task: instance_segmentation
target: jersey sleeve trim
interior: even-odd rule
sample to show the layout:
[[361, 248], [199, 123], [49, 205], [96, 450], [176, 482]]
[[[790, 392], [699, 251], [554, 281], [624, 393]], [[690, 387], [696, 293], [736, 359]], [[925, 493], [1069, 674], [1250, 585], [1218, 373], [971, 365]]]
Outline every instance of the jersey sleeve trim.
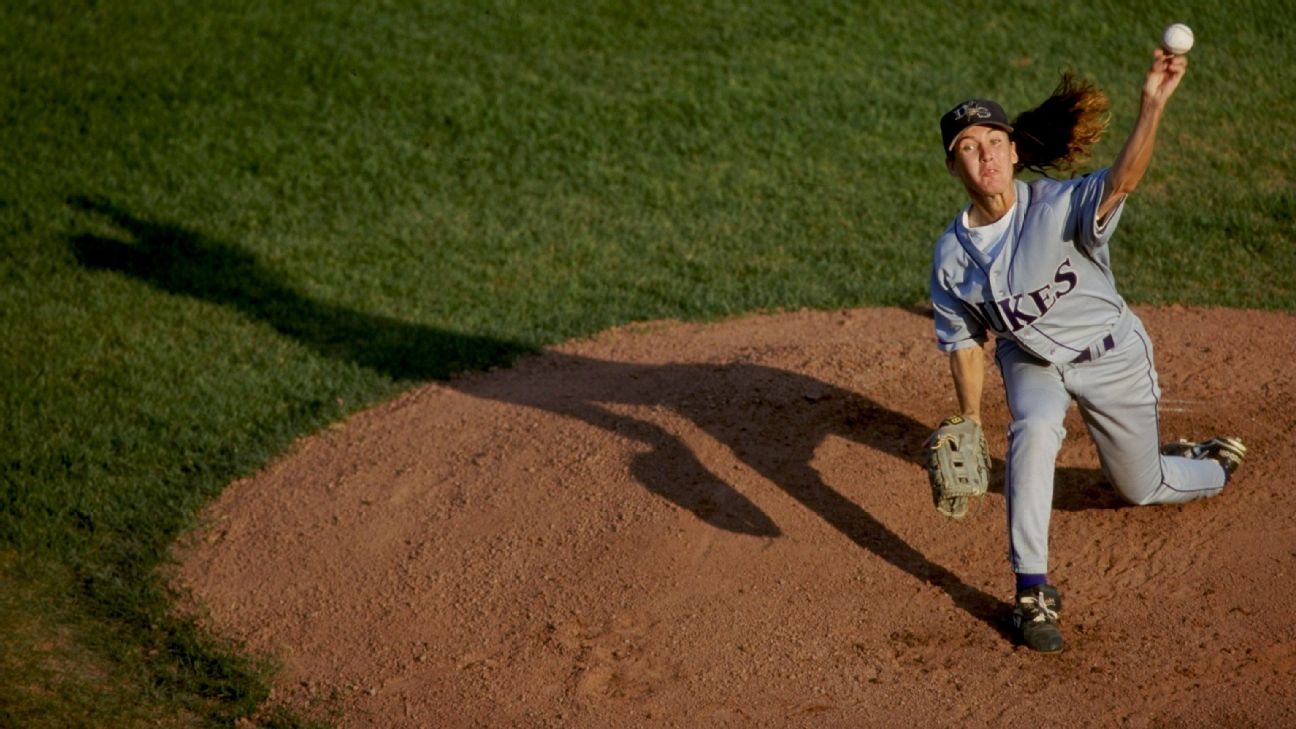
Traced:
[[954, 341], [947, 341], [937, 338], [937, 347], [939, 351], [947, 354], [976, 346], [984, 345], [988, 338], [984, 334], [979, 336], [973, 336]]
[[1074, 204], [1076, 208], [1079, 227], [1078, 234], [1078, 243], [1085, 249], [1092, 250], [1106, 246], [1112, 238], [1124, 209], [1127, 196], [1122, 196], [1104, 219], [1100, 220], [1098, 215], [1110, 170], [1109, 168], [1103, 168], [1089, 175], [1075, 190]]

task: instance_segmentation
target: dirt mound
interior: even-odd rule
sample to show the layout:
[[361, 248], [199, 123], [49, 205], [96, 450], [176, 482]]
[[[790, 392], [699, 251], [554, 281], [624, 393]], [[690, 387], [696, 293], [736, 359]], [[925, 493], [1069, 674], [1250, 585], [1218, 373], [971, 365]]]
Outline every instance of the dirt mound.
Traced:
[[[662, 323], [630, 326], [552, 349], [509, 368], [422, 387], [305, 440], [261, 474], [230, 485], [181, 554], [176, 577], [212, 628], [282, 662], [275, 698], [300, 708], [341, 711], [340, 725], [359, 727], [578, 726], [1011, 726], [1044, 721], [1051, 726], [1296, 726], [1296, 573], [1296, 468], [1296, 317], [1278, 313], [1177, 308], [1139, 309], [1158, 349], [1165, 439], [1227, 433], [1244, 437], [1253, 455], [1221, 497], [1182, 506], [1126, 508], [1103, 481], [1090, 440], [1073, 408], [1060, 461], [1052, 536], [1052, 577], [1063, 592], [1067, 652], [1047, 658], [1014, 646], [1006, 636], [1011, 591], [1002, 496], [995, 492], [962, 524], [936, 515], [920, 463], [922, 441], [942, 417], [956, 410], [944, 359], [932, 346], [929, 318], [899, 309], [783, 313], [712, 324]], [[988, 384], [985, 416], [992, 454], [1002, 458], [1007, 416], [996, 372]]]

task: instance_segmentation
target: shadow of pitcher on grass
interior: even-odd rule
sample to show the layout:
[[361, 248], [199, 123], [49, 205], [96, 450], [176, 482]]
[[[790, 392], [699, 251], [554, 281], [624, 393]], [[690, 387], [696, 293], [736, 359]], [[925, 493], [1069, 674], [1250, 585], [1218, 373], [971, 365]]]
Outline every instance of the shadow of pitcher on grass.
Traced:
[[536, 352], [535, 348], [494, 338], [462, 334], [404, 322], [391, 317], [368, 314], [308, 297], [279, 282], [249, 251], [178, 226], [141, 220], [105, 200], [81, 196], [69, 199], [70, 206], [113, 223], [124, 235], [79, 234], [68, 239], [75, 259], [86, 269], [121, 273], [172, 294], [182, 295], [235, 309], [246, 316], [256, 319], [328, 358], [353, 363], [398, 380], [419, 381], [448, 378], [452, 373], [509, 363], [519, 356]]

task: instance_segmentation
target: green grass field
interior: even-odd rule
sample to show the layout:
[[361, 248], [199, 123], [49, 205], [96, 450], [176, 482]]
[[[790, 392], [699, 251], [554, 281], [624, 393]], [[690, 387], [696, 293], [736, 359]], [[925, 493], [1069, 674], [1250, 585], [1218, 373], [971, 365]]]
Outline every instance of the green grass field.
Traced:
[[1288, 2], [1040, 2], [945, 4], [865, 2], [293, 2], [8, 2], [0, 9], [2, 173], [0, 177], [0, 372], [4, 401], [0, 491], [0, 726], [226, 726], [250, 716], [265, 727], [301, 724], [291, 714], [259, 713], [273, 668], [176, 617], [162, 577], [170, 547], [225, 484], [258, 468], [297, 438], [425, 380], [506, 362], [517, 353], [633, 320], [718, 318], [755, 310], [913, 304], [925, 298], [930, 245], [963, 199], [941, 163], [937, 117], [969, 94], [997, 97], [1013, 113], [1045, 97], [1068, 67], [1096, 80], [1112, 95], [1113, 125], [1096, 158], [1109, 162], [1132, 122], [1141, 78], [1164, 23], [1182, 19], [1198, 33], [1189, 74], [1165, 119], [1155, 163], [1124, 217], [1115, 256], [1123, 292], [1133, 301], [1296, 310], [1296, 12]]

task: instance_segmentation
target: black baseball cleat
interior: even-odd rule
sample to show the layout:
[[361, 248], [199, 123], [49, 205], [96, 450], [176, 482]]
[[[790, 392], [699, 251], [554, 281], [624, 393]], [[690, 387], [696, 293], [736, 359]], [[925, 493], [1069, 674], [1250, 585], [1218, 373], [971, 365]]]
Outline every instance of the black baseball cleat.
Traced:
[[1199, 444], [1185, 439], [1180, 440], [1162, 445], [1159, 452], [1164, 456], [1183, 457], [1191, 458], [1194, 450]]
[[1013, 623], [1014, 631], [1019, 642], [1036, 651], [1043, 653], [1057, 653], [1063, 650], [1063, 639], [1057, 622], [1061, 608], [1060, 595], [1054, 586], [1045, 584], [1023, 589], [1017, 593], [1013, 615]]
[[1186, 457], [1199, 460], [1208, 459], [1216, 461], [1224, 470], [1226, 483], [1230, 480], [1232, 475], [1246, 455], [1247, 449], [1240, 439], [1233, 437], [1216, 437], [1202, 442], [1182, 440], [1163, 446], [1161, 450], [1163, 455]]
[[1200, 454], [1199, 458], [1207, 458], [1217, 461], [1225, 471], [1226, 483], [1230, 478], [1246, 455], [1247, 449], [1240, 439], [1229, 437], [1216, 437], [1200, 444], [1199, 449]]

